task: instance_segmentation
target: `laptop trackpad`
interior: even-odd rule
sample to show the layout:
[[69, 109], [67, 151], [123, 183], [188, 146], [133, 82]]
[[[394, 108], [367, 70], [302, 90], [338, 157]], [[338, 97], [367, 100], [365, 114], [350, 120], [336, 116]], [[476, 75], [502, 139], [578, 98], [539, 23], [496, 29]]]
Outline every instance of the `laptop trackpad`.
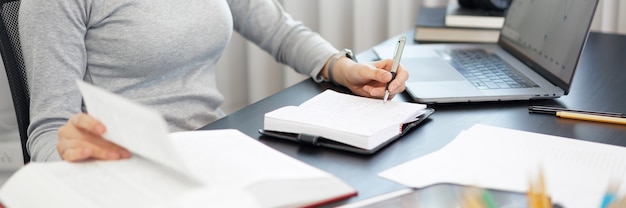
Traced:
[[409, 82], [414, 81], [445, 81], [466, 80], [455, 68], [453, 68], [450, 64], [443, 60], [439, 57], [435, 57], [431, 58], [410, 58], [402, 59], [401, 63], [404, 68], [408, 70], [409, 74]]

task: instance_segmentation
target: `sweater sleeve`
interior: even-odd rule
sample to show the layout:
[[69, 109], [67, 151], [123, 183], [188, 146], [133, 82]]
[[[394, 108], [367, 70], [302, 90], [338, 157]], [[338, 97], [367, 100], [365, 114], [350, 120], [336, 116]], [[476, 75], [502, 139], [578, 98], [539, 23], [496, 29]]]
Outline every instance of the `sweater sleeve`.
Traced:
[[56, 145], [58, 141], [58, 128], [68, 121], [68, 117], [81, 111], [81, 97], [74, 80], [83, 78], [86, 70], [86, 60], [84, 40], [86, 28], [84, 22], [86, 14], [83, 8], [87, 8], [86, 1], [57, 0], [53, 1], [43, 0], [22, 0], [18, 21], [21, 45], [23, 52], [30, 95], [30, 123], [28, 131], [29, 137], [27, 144], [28, 151], [33, 161], [52, 161], [61, 159], [56, 149]]
[[285, 12], [279, 3], [274, 0], [228, 0], [233, 17], [234, 25], [234, 29], [243, 36], [254, 43], [274, 57], [276, 61], [289, 65], [301, 74], [306, 74], [312, 77], [318, 82], [322, 81], [320, 77], [317, 77], [327, 60], [338, 50], [318, 34], [312, 31], [301, 22], [295, 20]]

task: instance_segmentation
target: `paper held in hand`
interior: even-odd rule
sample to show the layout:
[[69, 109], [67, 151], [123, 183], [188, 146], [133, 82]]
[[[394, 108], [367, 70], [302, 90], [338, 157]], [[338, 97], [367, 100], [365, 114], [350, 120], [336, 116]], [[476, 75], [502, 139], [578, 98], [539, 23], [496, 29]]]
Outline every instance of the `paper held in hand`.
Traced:
[[426, 118], [419, 115], [432, 113], [431, 108], [427, 111], [426, 105], [406, 102], [392, 101], [383, 104], [379, 99], [367, 98], [338, 92], [330, 90], [326, 90], [298, 106], [288, 106], [266, 113], [264, 119], [264, 131], [270, 131], [292, 133], [302, 135], [314, 135], [362, 149], [369, 150], [375, 149], [387, 141], [403, 134], [403, 125], [413, 122], [420, 122]]

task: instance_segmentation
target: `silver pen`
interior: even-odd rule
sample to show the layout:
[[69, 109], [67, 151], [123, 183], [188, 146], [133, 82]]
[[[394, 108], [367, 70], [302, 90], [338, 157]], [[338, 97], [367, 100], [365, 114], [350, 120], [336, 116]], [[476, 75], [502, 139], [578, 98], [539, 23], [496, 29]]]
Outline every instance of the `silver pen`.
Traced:
[[401, 36], [398, 41], [395, 50], [394, 54], [392, 67], [391, 69], [392, 79], [386, 84], [384, 97], [383, 102], [384, 103], [386, 102], [390, 94], [388, 88], [389, 88], [389, 84], [394, 80], [396, 76], [396, 72], [399, 65], [404, 47], [405, 46], [406, 38], [405, 36]]

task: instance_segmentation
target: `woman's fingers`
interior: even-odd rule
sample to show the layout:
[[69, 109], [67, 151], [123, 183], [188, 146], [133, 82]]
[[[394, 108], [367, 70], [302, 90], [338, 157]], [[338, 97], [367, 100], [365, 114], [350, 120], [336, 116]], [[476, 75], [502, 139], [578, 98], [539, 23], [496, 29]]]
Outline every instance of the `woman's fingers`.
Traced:
[[70, 119], [66, 124], [59, 129], [59, 140], [57, 146], [57, 150], [63, 159], [69, 161], [80, 161], [90, 159], [115, 160], [130, 157], [130, 152], [116, 144], [105, 139], [102, 136], [106, 130], [103, 124], [96, 119], [89, 115], [81, 113], [73, 116]]
[[70, 119], [69, 122], [78, 128], [81, 129], [91, 132], [94, 134], [101, 135], [105, 133], [106, 129], [104, 125], [99, 121], [93, 117], [87, 114], [83, 113], [73, 115]]

